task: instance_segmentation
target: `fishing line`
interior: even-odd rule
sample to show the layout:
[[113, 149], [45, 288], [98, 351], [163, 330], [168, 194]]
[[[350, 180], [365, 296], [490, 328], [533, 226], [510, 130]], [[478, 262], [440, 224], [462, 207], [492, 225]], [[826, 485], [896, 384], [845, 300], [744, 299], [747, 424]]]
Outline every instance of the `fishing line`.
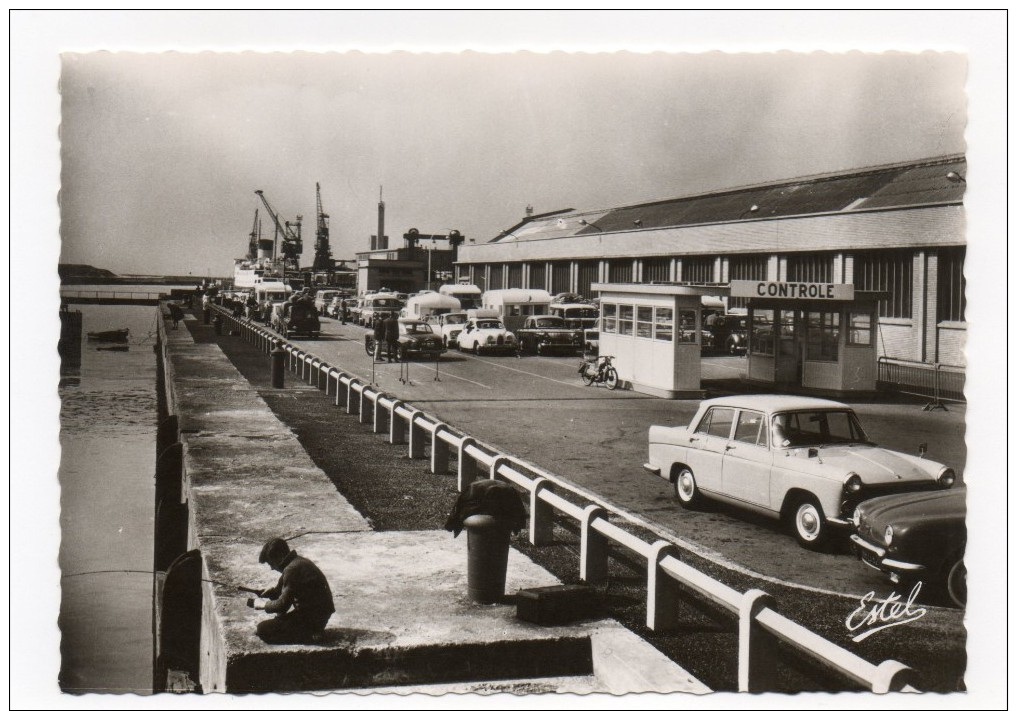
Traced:
[[[136, 574], [143, 574], [154, 575], [163, 571], [124, 569], [115, 569], [113, 570], [102, 570], [88, 571], [66, 574], [62, 574], [61, 578], [66, 578], [99, 574], [121, 574], [125, 573]], [[207, 582], [227, 587], [236, 587], [232, 584], [214, 580], [201, 578], [200, 582]]]

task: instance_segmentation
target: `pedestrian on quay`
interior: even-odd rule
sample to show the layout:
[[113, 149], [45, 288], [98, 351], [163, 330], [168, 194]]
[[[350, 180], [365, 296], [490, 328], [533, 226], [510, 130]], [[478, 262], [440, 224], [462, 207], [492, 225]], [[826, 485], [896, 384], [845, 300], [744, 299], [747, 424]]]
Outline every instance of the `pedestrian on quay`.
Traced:
[[385, 320], [379, 317], [375, 316], [373, 321], [374, 343], [374, 357], [376, 362], [382, 361], [382, 349], [386, 336], [386, 325]]
[[176, 330], [180, 321], [184, 320], [185, 315], [180, 305], [174, 302], [168, 303], [168, 309], [173, 322], [173, 330]]
[[398, 347], [399, 331], [397, 314], [394, 312], [389, 314], [388, 318], [384, 320], [385, 332], [385, 340], [387, 348], [387, 354], [388, 362], [394, 362], [398, 353]]
[[257, 598], [248, 598], [248, 606], [277, 615], [258, 624], [257, 635], [268, 644], [319, 643], [328, 620], [335, 611], [333, 596], [326, 577], [316, 564], [290, 549], [286, 541], [280, 538], [273, 538], [265, 543], [259, 557], [259, 563], [267, 564], [281, 575], [277, 584], [260, 592]]

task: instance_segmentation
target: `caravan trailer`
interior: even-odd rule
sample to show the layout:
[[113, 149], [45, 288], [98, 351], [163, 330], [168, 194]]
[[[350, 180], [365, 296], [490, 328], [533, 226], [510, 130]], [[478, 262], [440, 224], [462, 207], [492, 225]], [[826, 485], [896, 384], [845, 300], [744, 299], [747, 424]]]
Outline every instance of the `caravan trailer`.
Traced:
[[431, 291], [426, 291], [410, 296], [402, 312], [404, 317], [432, 322], [436, 320], [439, 315], [454, 312], [463, 311], [459, 299], [452, 296]]
[[483, 308], [492, 310], [497, 312], [508, 330], [513, 331], [521, 327], [528, 316], [548, 314], [552, 296], [547, 291], [538, 289], [519, 289], [513, 288], [487, 291], [483, 294], [482, 301]]
[[459, 300], [462, 310], [467, 310], [473, 308], [480, 308], [482, 301], [480, 288], [472, 284], [447, 284], [439, 286], [439, 293], [444, 295], [451, 296]]

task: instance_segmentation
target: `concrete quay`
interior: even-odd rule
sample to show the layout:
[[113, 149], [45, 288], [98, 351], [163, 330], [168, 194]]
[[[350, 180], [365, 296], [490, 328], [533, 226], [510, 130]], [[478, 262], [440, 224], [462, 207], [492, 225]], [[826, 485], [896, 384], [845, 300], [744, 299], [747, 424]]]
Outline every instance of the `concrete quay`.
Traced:
[[[638, 637], [611, 620], [591, 620], [569, 625], [544, 627], [517, 619], [510, 594], [504, 604], [482, 605], [467, 599], [466, 537], [435, 531], [379, 532], [345, 500], [307, 454], [296, 435], [281, 423], [215, 344], [195, 342], [187, 328], [161, 330], [166, 416], [160, 434], [159, 503], [170, 515], [157, 516], [157, 561], [199, 550], [201, 567], [170, 566], [157, 588], [193, 600], [190, 606], [161, 596], [157, 603], [160, 630], [178, 640], [161, 646], [159, 672], [179, 680], [182, 658], [192, 687], [204, 692], [359, 690], [390, 693], [499, 692], [705, 692], [709, 689]], [[246, 607], [247, 594], [237, 592], [237, 585], [259, 588], [274, 584], [277, 575], [256, 561], [264, 539], [277, 535], [289, 539], [292, 547], [318, 564], [330, 580], [337, 608], [319, 645], [267, 645], [253, 631], [266, 614]], [[559, 580], [513, 549], [509, 554], [507, 591], [558, 584]], [[173, 656], [183, 636], [186, 654]], [[179, 631], [194, 628], [192, 639]]]

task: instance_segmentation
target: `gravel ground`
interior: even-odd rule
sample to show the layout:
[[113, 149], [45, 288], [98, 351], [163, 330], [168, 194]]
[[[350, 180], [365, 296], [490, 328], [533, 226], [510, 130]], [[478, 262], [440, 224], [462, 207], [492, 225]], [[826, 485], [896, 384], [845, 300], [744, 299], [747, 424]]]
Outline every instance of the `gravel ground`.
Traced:
[[[268, 357], [238, 337], [216, 337], [210, 327], [202, 326], [200, 321], [187, 323], [197, 342], [217, 342], [239, 371], [256, 387], [276, 415], [295, 432], [313, 460], [335, 483], [338, 490], [379, 530], [441, 530], [457, 496], [454, 459], [447, 475], [430, 474], [425, 460], [410, 460], [404, 447], [389, 446], [382, 436], [332, 404], [332, 399], [287, 372], [285, 389], [272, 390]], [[923, 690], [946, 692], [962, 690], [966, 663], [964, 635], [957, 636], [949, 612], [930, 607], [927, 616], [937, 626], [937, 615], [943, 616], [942, 634], [930, 639], [928, 626], [918, 633], [913, 626], [896, 627], [896, 635], [874, 635], [861, 644], [853, 644], [843, 622], [859, 601], [761, 584], [689, 554], [684, 561], [739, 590], [760, 586], [773, 595], [781, 613], [876, 664], [891, 657], [919, 670], [914, 684]], [[645, 639], [716, 691], [737, 689], [737, 624], [730, 616], [692, 598], [681, 606], [678, 630], [664, 634], [645, 628], [645, 563], [613, 557], [607, 583], [593, 586], [603, 611]], [[556, 526], [554, 544], [537, 548], [528, 543], [524, 533], [513, 539], [513, 545], [566, 583], [578, 583], [578, 535], [560, 522]], [[787, 692], [845, 690], [855, 688], [788, 650], [782, 648], [773, 690]]]

